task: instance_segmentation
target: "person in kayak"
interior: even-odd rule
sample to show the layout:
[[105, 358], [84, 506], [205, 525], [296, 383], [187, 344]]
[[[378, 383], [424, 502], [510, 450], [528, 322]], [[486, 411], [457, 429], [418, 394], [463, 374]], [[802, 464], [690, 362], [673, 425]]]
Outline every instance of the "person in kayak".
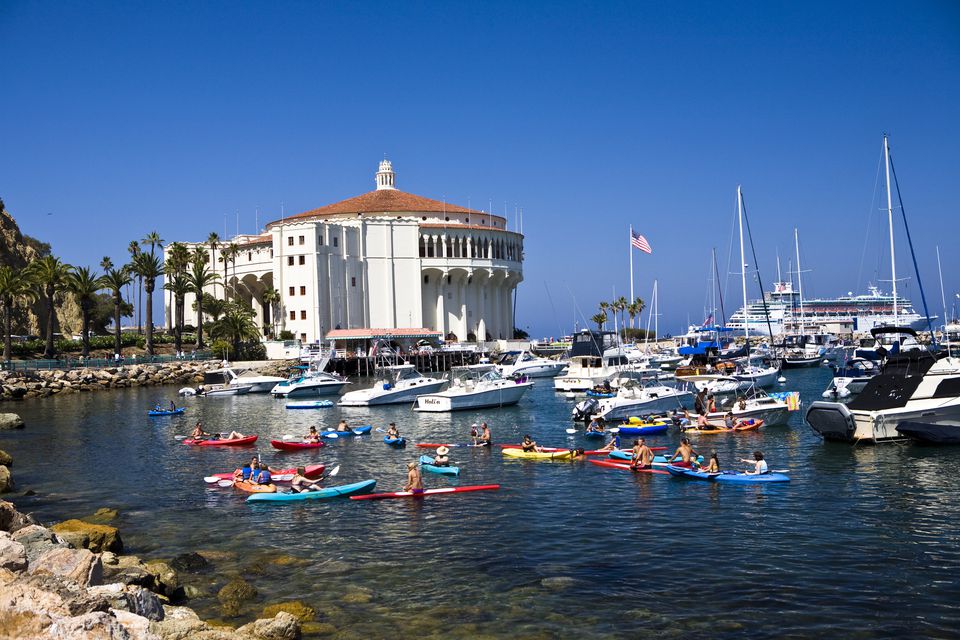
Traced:
[[170, 406], [169, 411], [176, 411], [176, 406], [174, 401], [172, 399], [170, 402]]
[[291, 492], [296, 493], [311, 491], [318, 491], [322, 488], [319, 484], [319, 480], [312, 480], [305, 477], [306, 468], [302, 466], [296, 468], [296, 471], [290, 483]]
[[198, 421], [190, 435], [190, 438], [194, 440], [203, 440], [209, 438], [211, 438], [213, 434], [208, 433], [204, 431], [203, 426], [201, 421]]
[[570, 460], [582, 460], [586, 458], [586, 454], [584, 448], [576, 448], [574, 449], [570, 449]]
[[529, 434], [526, 434], [523, 439], [523, 442], [521, 443], [521, 447], [524, 452], [541, 452], [542, 448], [538, 446], [536, 442], [533, 440]]
[[676, 451], [670, 459], [672, 461], [679, 459], [679, 466], [687, 466], [692, 467], [699, 455], [692, 447], [688, 438], [682, 438], [680, 445]]
[[252, 476], [252, 480], [257, 484], [266, 485], [271, 484], [272, 478], [269, 467], [265, 466], [260, 466]]
[[705, 467], [701, 466], [700, 471], [708, 473], [720, 473], [720, 467], [717, 452], [712, 450], [711, 452], [709, 463]]
[[336, 431], [340, 432], [349, 431], [349, 429], [348, 424], [346, 420], [341, 420], [338, 425]]
[[613, 434], [608, 442], [598, 450], [603, 451], [613, 451], [618, 449], [620, 445], [620, 440], [618, 434]]
[[316, 426], [311, 426], [309, 431], [304, 437], [303, 435], [303, 440], [308, 443], [318, 443], [320, 440], [320, 435], [317, 430]]
[[594, 418], [589, 425], [586, 430], [586, 432], [591, 433], [601, 433], [604, 431], [603, 420], [600, 418]]
[[237, 469], [234, 474], [233, 478], [234, 482], [248, 481], [251, 477], [252, 471], [251, 463], [244, 463], [241, 468]]
[[433, 464], [434, 466], [443, 467], [448, 467], [450, 463], [448, 455], [449, 453], [449, 448], [445, 446], [441, 446], [437, 448], [436, 453]]
[[760, 475], [769, 473], [767, 462], [764, 459], [764, 454], [760, 451], [754, 451], [754, 459], [741, 459], [741, 462], [753, 465], [753, 470], [747, 470], [745, 473], [749, 475]]
[[386, 433], [387, 437], [395, 439], [400, 439], [400, 433], [395, 423], [391, 422], [388, 426], [388, 429]]
[[240, 432], [232, 430], [229, 435], [225, 438], [223, 439], [228, 440], [242, 439], [246, 436]]
[[420, 471], [416, 462], [409, 462], [407, 465], [407, 483], [403, 486], [402, 491], [408, 491], [414, 494], [422, 494], [424, 490], [422, 478]]
[[724, 425], [726, 429], [732, 430], [737, 424], [734, 419], [732, 411], [728, 411], [724, 417]]
[[699, 430], [709, 430], [712, 426], [707, 419], [707, 415], [702, 413], [698, 415], [696, 428]]
[[652, 468], [654, 456], [652, 451], [646, 443], [644, 438], [634, 441], [633, 454], [630, 465], [631, 469], [635, 470]]

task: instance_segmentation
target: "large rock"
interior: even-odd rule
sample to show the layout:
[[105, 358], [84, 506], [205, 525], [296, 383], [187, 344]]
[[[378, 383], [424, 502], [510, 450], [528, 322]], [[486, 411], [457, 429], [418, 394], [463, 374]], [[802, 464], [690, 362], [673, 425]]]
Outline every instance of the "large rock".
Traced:
[[74, 581], [83, 586], [101, 585], [103, 578], [103, 568], [99, 557], [86, 549], [55, 548], [48, 551], [30, 563], [29, 571], [33, 574], [45, 573], [64, 577]]
[[8, 493], [14, 490], [15, 486], [9, 469], [5, 466], [0, 465], [0, 493]]
[[276, 603], [265, 607], [260, 615], [264, 618], [272, 618], [281, 612], [291, 613], [299, 622], [309, 622], [314, 620], [316, 616], [316, 610], [301, 601], [287, 601], [289, 602]]
[[94, 552], [110, 551], [116, 553], [122, 552], [123, 545], [118, 528], [107, 525], [94, 524], [75, 519], [71, 519], [53, 525], [51, 529], [75, 547], [88, 549]]
[[11, 455], [4, 451], [0, 449], [0, 465], [8, 467], [12, 467], [13, 459]]
[[176, 571], [167, 563], [160, 561], [151, 561], [145, 564], [146, 571], [153, 575], [158, 593], [165, 596], [172, 601], [176, 602], [184, 599], [184, 591]]
[[220, 589], [217, 595], [218, 599], [221, 603], [223, 613], [225, 617], [234, 617], [239, 615], [242, 605], [246, 602], [254, 599], [258, 594], [257, 590], [251, 585], [240, 578], [236, 578]]
[[195, 552], [179, 554], [171, 560], [170, 564], [176, 571], [187, 573], [196, 573], [207, 569], [210, 565], [206, 558]]
[[69, 545], [50, 530], [37, 524], [31, 524], [15, 531], [12, 535], [12, 539], [22, 544], [26, 551], [28, 562], [32, 562], [48, 551], [55, 548], [69, 548]]
[[14, 541], [8, 532], [0, 532], [0, 568], [16, 572], [25, 570], [27, 566], [27, 558], [25, 549], [21, 543]]
[[29, 574], [5, 584], [0, 591], [0, 610], [46, 614], [55, 617], [72, 617], [96, 611], [105, 611], [109, 609], [109, 603], [107, 599], [89, 593], [77, 583], [59, 576], [48, 574]]
[[20, 429], [24, 428], [25, 424], [21, 417], [14, 413], [0, 413], [0, 430], [7, 430]]
[[285, 612], [281, 612], [271, 619], [260, 619], [236, 629], [238, 634], [248, 634], [263, 640], [298, 640], [301, 636], [300, 624], [294, 616]]
[[134, 638], [118, 620], [115, 616], [107, 612], [96, 612], [74, 617], [55, 620], [43, 636], [52, 640], [130, 640]]
[[87, 592], [106, 598], [110, 603], [111, 609], [116, 610], [128, 611], [152, 621], [159, 621], [165, 618], [164, 608], [158, 597], [149, 590], [134, 586], [128, 586], [121, 583], [113, 583], [99, 586], [90, 587]]
[[137, 640], [160, 640], [160, 637], [150, 631], [151, 620], [134, 613], [122, 610], [111, 610], [111, 614], [115, 617], [117, 621], [131, 637]]

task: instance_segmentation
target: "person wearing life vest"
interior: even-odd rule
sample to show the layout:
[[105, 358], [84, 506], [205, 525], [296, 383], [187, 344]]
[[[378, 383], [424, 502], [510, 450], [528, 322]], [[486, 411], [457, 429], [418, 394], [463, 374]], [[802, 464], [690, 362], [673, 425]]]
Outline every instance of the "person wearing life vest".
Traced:
[[258, 471], [253, 477], [253, 481], [258, 484], [265, 485], [271, 484], [272, 480], [271, 473], [268, 466], [261, 466]]
[[236, 470], [233, 478], [235, 482], [249, 481], [252, 473], [252, 469], [250, 463], [245, 463], [242, 467]]

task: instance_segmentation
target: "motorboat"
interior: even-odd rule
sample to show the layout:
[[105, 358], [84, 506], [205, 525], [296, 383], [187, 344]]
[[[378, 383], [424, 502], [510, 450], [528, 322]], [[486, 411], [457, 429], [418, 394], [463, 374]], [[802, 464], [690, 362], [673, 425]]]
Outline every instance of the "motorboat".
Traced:
[[577, 404], [572, 411], [573, 419], [585, 421], [595, 417], [607, 420], [620, 420], [634, 416], [683, 409], [683, 402], [688, 402], [694, 397], [690, 391], [653, 382], [645, 385], [630, 384], [620, 387], [614, 397], [601, 399], [589, 398]]
[[758, 362], [756, 359], [751, 359], [745, 364], [741, 365], [733, 375], [734, 378], [753, 386], [763, 388], [773, 386], [776, 382], [780, 374], [780, 369], [763, 361]]
[[531, 378], [548, 377], [554, 377], [561, 373], [566, 366], [565, 362], [554, 359], [538, 357], [527, 351], [512, 351], [504, 354], [498, 362], [496, 367], [500, 374], [506, 377], [523, 375]]
[[406, 403], [411, 403], [420, 395], [433, 393], [438, 391], [448, 382], [443, 378], [426, 377], [422, 374], [411, 364], [398, 364], [384, 367], [378, 376], [375, 384], [369, 388], [347, 392], [339, 400], [339, 406], [351, 407]]
[[691, 375], [683, 377], [682, 380], [691, 384], [699, 391], [704, 391], [708, 394], [717, 395], [723, 395], [734, 394], [748, 389], [752, 386], [751, 382], [738, 379], [734, 377], [730, 376], [715, 374], [702, 374], [698, 375]]
[[248, 370], [243, 370], [239, 372], [230, 367], [225, 367], [219, 371], [229, 378], [226, 383], [228, 386], [250, 386], [249, 393], [268, 393], [279, 383], [283, 382], [287, 379], [277, 376], [257, 375]]
[[279, 383], [272, 388], [270, 392], [274, 397], [285, 397], [289, 398], [304, 397], [314, 397], [334, 395], [338, 394], [349, 382], [337, 374], [326, 372], [325, 367], [329, 360], [329, 355], [308, 365], [297, 367], [301, 371], [288, 379]]
[[459, 410], [498, 407], [516, 404], [534, 384], [523, 378], [517, 379], [504, 378], [496, 369], [479, 375], [465, 367], [454, 367], [451, 372], [450, 385], [445, 391], [418, 396], [414, 410], [424, 412], [447, 412]]
[[624, 371], [633, 369], [624, 356], [615, 356], [607, 358], [587, 355], [589, 356], [575, 356], [570, 359], [566, 373], [554, 378], [555, 390], [563, 392], [571, 391], [576, 392], [585, 392], [614, 378]]
[[[731, 412], [735, 420], [746, 419], [762, 420], [766, 426], [786, 424], [788, 420], [790, 409], [787, 403], [771, 396], [755, 385], [738, 399], [728, 398], [722, 399], [719, 410], [707, 413], [707, 418], [710, 422], [722, 423], [727, 412]], [[694, 425], [698, 419], [698, 414], [690, 414], [689, 418]]]
[[243, 395], [249, 393], [252, 387], [251, 385], [237, 385], [226, 384], [222, 385], [202, 385], [198, 387], [194, 395], [202, 397], [215, 397], [226, 396]]
[[834, 370], [834, 376], [822, 396], [826, 398], [837, 397], [847, 397], [860, 393], [872, 377], [880, 372], [880, 367], [870, 360], [862, 358], [850, 358], [842, 366], [830, 365]]

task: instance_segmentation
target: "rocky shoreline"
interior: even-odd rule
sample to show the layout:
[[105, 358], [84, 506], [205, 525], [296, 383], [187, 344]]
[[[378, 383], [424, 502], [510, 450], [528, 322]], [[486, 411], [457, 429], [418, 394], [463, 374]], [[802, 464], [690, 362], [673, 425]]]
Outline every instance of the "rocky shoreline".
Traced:
[[184, 384], [191, 385], [203, 382], [204, 373], [222, 367], [221, 361], [178, 361], [155, 364], [140, 364], [103, 368], [82, 368], [65, 370], [9, 371], [0, 371], [0, 400], [17, 400], [38, 397], [46, 397], [60, 393], [72, 393], [110, 389], [171, 384]]

